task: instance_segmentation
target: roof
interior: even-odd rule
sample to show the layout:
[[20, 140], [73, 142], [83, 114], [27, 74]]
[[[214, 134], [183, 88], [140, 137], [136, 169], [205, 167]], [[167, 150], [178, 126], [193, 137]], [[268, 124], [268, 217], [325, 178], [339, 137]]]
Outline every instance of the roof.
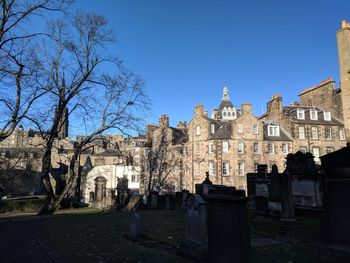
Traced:
[[103, 152], [97, 154], [94, 156], [113, 156], [111, 157], [115, 156], [118, 157], [120, 156], [120, 152], [118, 150], [112, 149], [108, 149], [110, 150], [107, 150]]
[[[324, 119], [324, 115], [323, 113], [324, 111], [319, 108], [312, 106], [284, 106], [283, 109], [283, 114], [287, 116], [293, 120], [295, 122], [303, 124], [326, 125], [330, 125], [343, 126], [343, 123], [339, 120], [331, 116], [331, 120], [328, 121]], [[297, 109], [303, 109], [305, 112], [305, 119], [302, 120], [297, 118]], [[310, 110], [313, 109], [317, 110], [318, 114], [318, 116], [317, 120], [311, 120], [310, 117]]]
[[[208, 138], [211, 139], [232, 139], [232, 135], [231, 137], [232, 131], [232, 121], [227, 122], [223, 122], [215, 121], [213, 119], [213, 124], [216, 125], [214, 134], [213, 134]], [[216, 128], [219, 127], [218, 129]], [[218, 124], [220, 125], [217, 125]]]
[[188, 138], [187, 129], [181, 129], [170, 127], [170, 130], [171, 128], [173, 132], [173, 136], [172, 140], [173, 144], [179, 144], [184, 143], [188, 141]]
[[268, 141], [293, 141], [293, 140], [292, 136], [287, 133], [282, 127], [278, 125], [280, 129], [279, 136], [269, 136], [268, 133], [268, 126], [272, 124], [273, 126], [273, 123], [268, 124], [268, 123], [263, 125], [263, 140]]

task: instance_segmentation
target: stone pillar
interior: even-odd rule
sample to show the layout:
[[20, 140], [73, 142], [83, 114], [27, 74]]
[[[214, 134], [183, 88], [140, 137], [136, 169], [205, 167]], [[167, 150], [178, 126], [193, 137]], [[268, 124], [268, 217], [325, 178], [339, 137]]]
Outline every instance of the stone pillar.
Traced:
[[94, 179], [95, 183], [95, 206], [100, 207], [98, 208], [103, 208], [105, 204], [106, 190], [106, 184], [107, 180], [105, 177], [101, 176], [98, 177]]
[[219, 195], [209, 194], [206, 198], [208, 206], [208, 243], [209, 263], [246, 263], [250, 262], [250, 240], [247, 207], [248, 198], [241, 196], [241, 191], [236, 191], [239, 196], [231, 195]]
[[337, 31], [338, 55], [339, 64], [340, 70], [341, 93], [342, 101], [343, 112], [345, 131], [346, 139], [348, 144], [350, 144], [350, 24], [343, 20], [341, 24], [341, 29]]

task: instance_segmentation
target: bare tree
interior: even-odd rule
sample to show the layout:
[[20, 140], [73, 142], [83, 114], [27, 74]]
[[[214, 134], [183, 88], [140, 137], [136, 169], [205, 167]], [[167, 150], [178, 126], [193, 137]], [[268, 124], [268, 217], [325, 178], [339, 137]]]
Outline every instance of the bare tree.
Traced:
[[34, 16], [38, 23], [42, 16], [48, 12], [63, 11], [71, 1], [69, 0], [0, 0], [1, 9], [0, 24], [0, 111], [2, 118], [0, 121], [0, 141], [6, 139], [14, 130], [27, 114], [33, 103], [48, 91], [43, 89], [36, 84], [40, 74], [40, 60], [35, 49], [37, 39], [46, 35], [39, 31], [35, 31], [36, 27], [32, 26]]
[[[41, 101], [40, 107], [33, 111], [34, 115], [26, 117], [33, 122], [41, 132], [45, 142], [45, 151], [42, 163], [42, 179], [47, 195], [47, 201], [45, 206], [39, 214], [52, 214], [57, 206], [59, 200], [69, 193], [77, 173], [77, 162], [82, 150], [97, 136], [108, 130], [113, 129], [123, 132], [135, 130], [140, 119], [140, 109], [147, 109], [148, 101], [143, 89], [143, 83], [142, 79], [125, 68], [121, 60], [107, 55], [106, 49], [107, 45], [115, 42], [114, 33], [106, 28], [107, 22], [103, 16], [78, 12], [67, 23], [67, 19], [53, 21], [49, 26], [50, 41], [45, 41], [42, 47], [42, 51], [46, 58], [45, 69], [45, 76], [39, 83], [42, 88], [47, 90], [45, 101]], [[60, 198], [56, 199], [50, 182], [51, 156], [54, 143], [59, 136], [59, 132], [68, 115], [80, 127], [86, 127], [86, 135], [84, 139], [74, 144], [73, 154], [69, 167], [69, 178], [66, 188]], [[65, 113], [69, 107], [69, 113]]]

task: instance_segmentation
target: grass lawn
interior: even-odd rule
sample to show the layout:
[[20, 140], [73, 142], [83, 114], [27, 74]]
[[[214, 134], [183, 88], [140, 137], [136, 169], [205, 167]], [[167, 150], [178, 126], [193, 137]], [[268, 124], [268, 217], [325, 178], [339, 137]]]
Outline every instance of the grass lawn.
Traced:
[[[43, 219], [39, 235], [42, 239], [47, 240], [47, 246], [57, 253], [61, 261], [66, 262], [167, 262], [195, 262], [177, 255], [178, 249], [184, 237], [184, 211], [180, 210], [173, 211], [139, 210], [142, 234], [147, 237], [146, 241], [133, 242], [123, 237], [128, 230], [128, 223], [131, 214], [119, 212], [102, 213], [98, 210], [87, 209], [78, 211], [67, 216], [61, 216]], [[252, 262], [257, 263], [291, 262], [296, 263], [313, 262], [316, 253], [319, 219], [308, 218], [299, 220], [300, 227], [298, 243], [283, 243], [264, 247], [252, 248]], [[279, 228], [277, 223], [270, 220], [260, 220], [249, 214], [251, 238], [274, 238]]]

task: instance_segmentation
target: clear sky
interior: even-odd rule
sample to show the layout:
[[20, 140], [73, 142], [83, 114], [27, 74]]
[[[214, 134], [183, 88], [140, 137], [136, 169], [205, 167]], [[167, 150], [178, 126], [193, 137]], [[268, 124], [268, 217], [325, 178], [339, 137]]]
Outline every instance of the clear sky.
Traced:
[[119, 40], [111, 52], [116, 53], [123, 58], [127, 66], [145, 78], [147, 91], [154, 106], [147, 122], [157, 123], [160, 115], [165, 113], [169, 115], [171, 126], [183, 120], [191, 121], [196, 103], [202, 103], [209, 113], [214, 108], [219, 106], [222, 95], [222, 89], [226, 84], [229, 88], [231, 101], [238, 109], [243, 102], [252, 102], [254, 114], [259, 115], [266, 109], [266, 103], [276, 91], [282, 94], [285, 105], [297, 100], [299, 92], [331, 76], [338, 83], [339, 79], [336, 37], [336, 30], [340, 28], [341, 19], [350, 20], [350, 0], [192, 0], [77, 0], [75, 5], [87, 11], [93, 11], [103, 15], [109, 20], [109, 26], [115, 30]]

